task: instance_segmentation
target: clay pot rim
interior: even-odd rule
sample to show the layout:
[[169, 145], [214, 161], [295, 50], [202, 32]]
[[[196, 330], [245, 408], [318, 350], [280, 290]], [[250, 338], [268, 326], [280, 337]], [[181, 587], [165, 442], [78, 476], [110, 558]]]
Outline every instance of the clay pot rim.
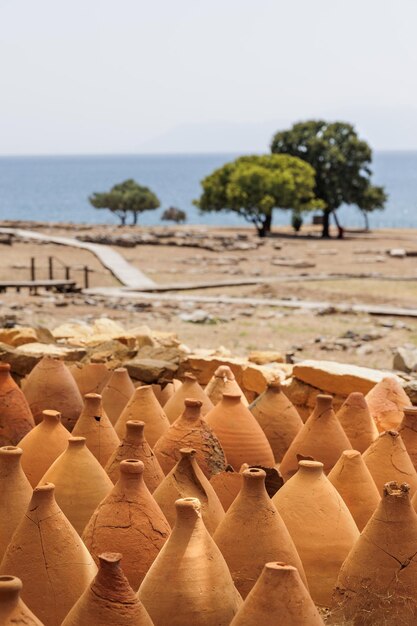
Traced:
[[197, 377], [191, 372], [185, 372], [183, 378], [183, 382], [187, 381], [190, 382], [195, 382], [197, 381]]
[[130, 420], [126, 421], [126, 428], [142, 429], [144, 428], [146, 424], [144, 421], [140, 420]]
[[33, 492], [33, 496], [35, 496], [35, 494], [49, 494], [54, 492], [55, 488], [55, 484], [51, 482], [46, 482], [48, 483], [39, 484], [34, 488]]
[[282, 387], [282, 385], [281, 380], [277, 379], [273, 379], [267, 384], [267, 388], [272, 390], [275, 391], [281, 391]]
[[23, 449], [17, 446], [5, 445], [7, 446], [4, 446], [0, 447], [0, 454], [3, 454], [13, 456], [21, 456], [23, 453]]
[[319, 473], [321, 474], [324, 470], [324, 465], [323, 463], [319, 461], [309, 460], [305, 459], [307, 460], [300, 460], [298, 463], [298, 471], [302, 470], [303, 471], [307, 471], [310, 473]]
[[235, 380], [235, 377], [232, 370], [231, 370], [230, 366], [226, 365], [220, 365], [215, 371], [213, 376], [216, 378], [220, 378], [222, 379], [227, 378], [227, 380]]
[[410, 495], [410, 485], [407, 483], [399, 483], [396, 481], [391, 481], [384, 484], [383, 493], [384, 498], [388, 497], [403, 498], [409, 499]]
[[352, 449], [347, 449], [342, 452], [342, 456], [347, 459], [351, 460], [352, 459], [357, 458], [362, 456], [360, 452], [358, 450]]
[[85, 447], [86, 445], [86, 438], [81, 436], [70, 436], [68, 440], [68, 447]]
[[84, 394], [84, 398], [88, 400], [90, 399], [101, 400], [102, 398], [101, 394], [99, 394], [95, 392], [91, 392]]
[[112, 374], [115, 373], [121, 373], [128, 372], [128, 371], [126, 367], [117, 367], [119, 368], [115, 368], [112, 372]]
[[186, 407], [193, 407], [198, 408], [202, 406], [202, 401], [194, 398], [186, 398], [184, 401], [185, 408]]
[[144, 470], [144, 463], [138, 459], [134, 459], [130, 458], [131, 459], [125, 459], [120, 462], [119, 467], [121, 474], [130, 474], [128, 475], [134, 474], [139, 475], [143, 474]]
[[268, 570], [273, 571], [287, 571], [291, 572], [298, 571], [296, 567], [287, 563], [278, 561], [275, 561], [271, 562], [267, 562], [264, 567]]
[[241, 473], [244, 477], [249, 478], [257, 479], [257, 480], [261, 479], [265, 480], [266, 476], [266, 472], [263, 469], [255, 467], [251, 467], [244, 469]]
[[194, 448], [188, 447], [182, 447], [184, 448], [180, 448], [179, 452], [180, 452], [182, 458], [194, 458], [195, 454], [196, 456], [196, 451]]
[[189, 510], [200, 511], [201, 509], [201, 503], [198, 498], [190, 497], [180, 498], [175, 501], [175, 507], [178, 512], [180, 510], [185, 511]]
[[15, 576], [11, 575], [0, 575], [0, 592], [13, 592], [18, 593], [22, 590], [23, 586], [21, 579]]
[[224, 399], [226, 402], [237, 403], [241, 401], [242, 394], [237, 392], [226, 392], [222, 394], [223, 401]]
[[43, 421], [54, 421], [58, 422], [61, 421], [62, 414], [58, 411], [51, 409], [46, 409], [42, 411]]
[[119, 564], [123, 557], [122, 553], [118, 552], [112, 552], [108, 551], [110, 552], [104, 552], [98, 555], [98, 560], [99, 558], [100, 565], [113, 564]]
[[379, 438], [389, 435], [393, 440], [397, 439], [400, 435], [400, 434], [397, 430], [391, 429], [390, 429], [380, 433]]

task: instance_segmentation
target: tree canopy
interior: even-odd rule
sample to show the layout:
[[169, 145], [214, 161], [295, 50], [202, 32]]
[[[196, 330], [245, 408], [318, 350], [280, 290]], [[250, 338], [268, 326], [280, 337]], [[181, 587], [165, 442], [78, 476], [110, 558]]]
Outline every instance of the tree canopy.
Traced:
[[274, 209], [290, 209], [298, 212], [322, 207], [322, 203], [317, 200], [314, 195], [315, 175], [313, 168], [300, 159], [285, 155], [242, 156], [224, 165], [202, 180], [201, 184], [203, 189], [201, 197], [193, 202], [202, 212], [227, 211], [235, 212], [256, 226], [259, 236], [264, 236], [270, 231]]
[[157, 196], [147, 187], [140, 185], [132, 179], [128, 179], [121, 183], [114, 185], [109, 192], [104, 192], [94, 193], [89, 198], [90, 203], [97, 209], [107, 209], [119, 217], [122, 225], [125, 225], [128, 214], [132, 212], [132, 224], [137, 225], [138, 214], [148, 210], [156, 209], [160, 206], [160, 202]]
[[329, 123], [322, 120], [311, 120], [293, 125], [291, 129], [276, 133], [271, 142], [271, 152], [275, 154], [287, 154], [304, 160], [314, 167], [316, 175], [315, 195], [324, 202], [323, 215], [323, 237], [329, 237], [329, 218], [333, 213], [336, 223], [340, 228], [336, 214], [337, 209], [344, 203], [357, 206], [366, 217], [367, 212], [383, 208], [387, 198], [383, 187], [371, 185], [371, 172], [372, 151], [366, 141], [360, 139], [352, 125], [342, 122]]

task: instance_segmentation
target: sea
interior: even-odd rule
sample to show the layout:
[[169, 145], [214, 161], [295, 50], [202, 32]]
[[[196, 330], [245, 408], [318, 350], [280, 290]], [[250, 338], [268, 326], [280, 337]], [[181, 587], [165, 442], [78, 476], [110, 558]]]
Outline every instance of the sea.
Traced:
[[[217, 154], [68, 156], [0, 157], [0, 219], [27, 220], [97, 224], [117, 224], [119, 219], [106, 210], [97, 210], [89, 204], [88, 198], [93, 192], [108, 191], [114, 184], [129, 178], [149, 187], [157, 194], [161, 202], [161, 209], [144, 212], [138, 222], [146, 226], [161, 225], [161, 215], [164, 209], [172, 206], [185, 210], [188, 224], [202, 225], [251, 227], [244, 219], [232, 213], [220, 213], [200, 214], [192, 202], [201, 192], [200, 181], [215, 169], [238, 156], [238, 154]], [[385, 187], [389, 198], [385, 210], [373, 212], [370, 216], [370, 228], [417, 228], [417, 152], [375, 152], [372, 165], [374, 183]], [[362, 215], [357, 208], [350, 206], [339, 209], [340, 222], [347, 228], [363, 227], [364, 223]], [[274, 225], [284, 225], [290, 223], [290, 212], [276, 210], [274, 214]], [[304, 221], [312, 220], [309, 215]]]

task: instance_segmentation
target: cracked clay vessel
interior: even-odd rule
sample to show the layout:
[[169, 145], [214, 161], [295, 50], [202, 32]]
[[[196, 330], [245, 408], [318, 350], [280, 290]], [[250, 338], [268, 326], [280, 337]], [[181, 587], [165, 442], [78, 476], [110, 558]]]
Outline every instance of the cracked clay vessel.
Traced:
[[195, 458], [195, 450], [183, 447], [180, 451], [181, 457], [179, 461], [155, 491], [153, 495], [172, 528], [176, 519], [176, 508], [175, 503], [177, 499], [189, 497], [199, 498], [202, 517], [207, 529], [212, 535], [224, 517], [224, 510], [216, 493], [200, 468]]
[[86, 446], [85, 437], [70, 437], [66, 451], [58, 457], [43, 477], [40, 483], [51, 482], [55, 485], [55, 496], [59, 506], [77, 531], [81, 535], [92, 514], [100, 502], [106, 497], [113, 487], [112, 482], [100, 464]]
[[336, 415], [344, 430], [350, 442], [353, 449], [363, 453], [378, 436], [378, 430], [367, 405], [364, 395], [359, 392], [352, 392], [346, 399], [340, 408]]
[[207, 531], [203, 522], [198, 499], [192, 498], [183, 498], [175, 503], [177, 517], [173, 532], [148, 572], [138, 592], [138, 596], [148, 611], [155, 626], [228, 626], [243, 601], [235, 587], [226, 563], [219, 549]]
[[143, 476], [143, 462], [136, 460], [123, 460], [120, 465], [120, 477], [116, 485], [105, 499], [98, 505], [84, 531], [83, 539], [94, 559], [98, 562], [99, 554], [108, 547], [123, 554], [123, 570], [131, 586], [137, 590], [146, 573], [170, 534], [171, 529], [165, 517], [144, 483]]
[[22, 462], [22, 467], [32, 486], [35, 487], [52, 464], [65, 450], [67, 447], [70, 434], [66, 428], [61, 424], [61, 416], [59, 412], [51, 410], [44, 410], [42, 413], [43, 418], [41, 422], [22, 439], [19, 445], [23, 449]]
[[242, 403], [240, 394], [224, 394], [222, 399], [206, 416], [207, 422], [218, 438], [223, 448], [228, 463], [238, 472], [243, 463], [268, 467], [275, 467], [274, 456], [270, 445], [262, 429], [248, 408]]
[[87, 587], [96, 573], [97, 569], [91, 556], [77, 533], [56, 503], [54, 496], [54, 485], [49, 483], [35, 489], [26, 514], [22, 519], [9, 544], [0, 567], [0, 574], [8, 574], [12, 572], [23, 581], [22, 599], [46, 626], [59, 626], [70, 609]]
[[10, 365], [7, 363], [0, 363], [0, 446], [17, 445], [20, 441], [35, 425], [34, 419], [27, 401], [21, 390], [13, 379], [10, 373]]
[[44, 626], [28, 608], [20, 597], [22, 587], [22, 583], [19, 578], [12, 576], [5, 575], [0, 577], [0, 622], [1, 626]]
[[80, 366], [75, 364], [69, 367], [71, 373], [75, 380], [81, 395], [83, 397], [88, 393], [101, 393], [111, 375], [110, 370], [102, 363], [88, 363]]
[[173, 423], [182, 413], [184, 409], [184, 403], [187, 398], [191, 398], [202, 401], [201, 412], [204, 417], [213, 407], [213, 404], [198, 382], [195, 376], [190, 373], [185, 373], [182, 385], [177, 389], [164, 406], [164, 410], [170, 423]]
[[115, 369], [112, 373], [106, 385], [101, 393], [104, 409], [113, 425], [115, 425], [122, 412], [135, 391], [135, 388], [126, 368], [121, 367]]
[[105, 469], [114, 484], [116, 483], [120, 474], [120, 462], [127, 459], [136, 459], [142, 461], [144, 465], [144, 471], [143, 475], [145, 483], [152, 494], [164, 478], [164, 474], [159, 463], [157, 458], [146, 440], [144, 432], [145, 428], [145, 423], [141, 421], [135, 421], [131, 420], [126, 423], [126, 435], [107, 463]]
[[301, 561], [293, 541], [278, 511], [266, 492], [265, 485], [265, 473], [262, 469], [250, 468], [243, 471], [243, 483], [241, 491], [229, 509], [213, 536], [225, 559], [237, 589], [244, 599], [248, 595], [262, 571], [266, 562], [273, 560], [278, 560], [295, 566], [306, 584], [306, 579]]
[[305, 458], [310, 459], [323, 463], [325, 474], [329, 472], [335, 464], [344, 450], [352, 448], [350, 442], [336, 416], [332, 407], [332, 395], [319, 394], [316, 399], [316, 405], [313, 411], [295, 438], [284, 456], [280, 465], [280, 473], [286, 481], [298, 471], [298, 460]]
[[417, 608], [417, 558], [416, 554], [417, 538], [417, 516], [410, 503], [408, 485], [390, 482], [385, 485], [380, 504], [343, 564], [339, 574], [333, 600], [332, 612], [335, 616], [335, 624], [347, 622], [359, 626], [389, 626], [412, 625], [416, 624]]
[[403, 419], [399, 428], [398, 431], [402, 439], [413, 464], [417, 471], [417, 407], [411, 406], [404, 408]]
[[120, 560], [124, 560], [122, 554], [114, 553], [104, 553], [99, 556], [99, 572], [89, 587], [78, 600], [65, 619], [61, 626], [86, 626], [90, 625], [109, 626], [154, 626], [146, 610], [136, 596], [120, 566]]
[[219, 402], [220, 402], [224, 393], [231, 393], [240, 394], [242, 403], [246, 406], [249, 404], [242, 390], [235, 379], [235, 377], [230, 367], [226, 365], [220, 365], [216, 370], [204, 390], [214, 406]]
[[61, 361], [45, 356], [39, 362], [28, 375], [23, 388], [23, 392], [27, 400], [36, 423], [41, 422], [43, 410], [55, 410], [61, 413], [63, 425], [71, 431], [83, 408], [82, 398], [75, 381], [67, 366]]
[[269, 562], [263, 567], [263, 571], [235, 617], [229, 626], [268, 626], [272, 624], [282, 626], [325, 626], [322, 619], [295, 567], [281, 562]]
[[0, 556], [0, 562], [12, 536], [26, 511], [32, 496], [32, 488], [21, 466], [22, 449], [12, 446], [0, 447]]
[[303, 426], [303, 422], [298, 412], [292, 403], [282, 390], [279, 381], [269, 383], [266, 390], [248, 407], [257, 420], [265, 434], [271, 446], [276, 462], [280, 462], [294, 439]]
[[85, 437], [87, 447], [103, 467], [107, 462], [120, 443], [119, 439], [112, 424], [104, 410], [101, 395], [94, 393], [89, 393], [84, 396], [84, 407], [72, 431], [73, 436]]
[[186, 447], [192, 448], [197, 451], [195, 456], [200, 468], [209, 480], [215, 474], [225, 469], [226, 463], [224, 452], [218, 439], [201, 414], [202, 401], [188, 398], [184, 402], [185, 406], [182, 413], [162, 436], [154, 447], [154, 451], [165, 474], [168, 474], [180, 458], [180, 449]]
[[158, 440], [169, 427], [169, 421], [164, 411], [155, 396], [151, 385], [147, 385], [136, 388], [132, 396], [123, 410], [115, 426], [116, 432], [120, 439], [123, 439], [126, 433], [126, 422], [130, 420], [136, 421], [139, 420], [145, 422], [146, 434], [146, 438], [152, 449]]
[[393, 376], [387, 376], [374, 386], [365, 397], [367, 403], [371, 414], [376, 423], [377, 427], [380, 432], [390, 429], [397, 429], [402, 421], [403, 415], [403, 409], [410, 405], [410, 400], [398, 379]]
[[323, 464], [315, 461], [300, 461], [299, 470], [275, 495], [272, 500], [281, 516], [293, 540], [304, 567], [311, 595], [315, 603], [324, 607], [329, 606], [334, 586], [341, 566], [358, 537], [359, 531], [350, 512], [342, 498], [323, 472]]

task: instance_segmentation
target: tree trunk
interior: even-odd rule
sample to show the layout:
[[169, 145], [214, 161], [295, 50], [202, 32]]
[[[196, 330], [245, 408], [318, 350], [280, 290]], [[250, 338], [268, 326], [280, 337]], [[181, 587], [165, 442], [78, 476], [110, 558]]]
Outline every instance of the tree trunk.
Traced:
[[337, 216], [336, 211], [333, 211], [333, 215], [338, 231], [338, 239], [343, 239], [344, 237], [344, 229], [340, 224]]
[[125, 226], [126, 222], [126, 214], [124, 213], [119, 213], [117, 214], [121, 222], [120, 226]]
[[364, 218], [365, 224], [365, 230], [368, 231], [369, 231], [369, 221], [368, 212], [364, 210], [362, 212]]
[[330, 220], [330, 211], [325, 210], [327, 211], [323, 211], [323, 215], [322, 234], [322, 238], [330, 238], [329, 224]]
[[137, 225], [137, 221], [138, 215], [137, 211], [133, 211], [132, 213], [133, 213], [132, 221], [132, 225], [136, 226]]
[[271, 229], [272, 219], [272, 215], [266, 215], [264, 221], [260, 224], [262, 225], [256, 225], [257, 230], [259, 238], [264, 238], [270, 233]]

